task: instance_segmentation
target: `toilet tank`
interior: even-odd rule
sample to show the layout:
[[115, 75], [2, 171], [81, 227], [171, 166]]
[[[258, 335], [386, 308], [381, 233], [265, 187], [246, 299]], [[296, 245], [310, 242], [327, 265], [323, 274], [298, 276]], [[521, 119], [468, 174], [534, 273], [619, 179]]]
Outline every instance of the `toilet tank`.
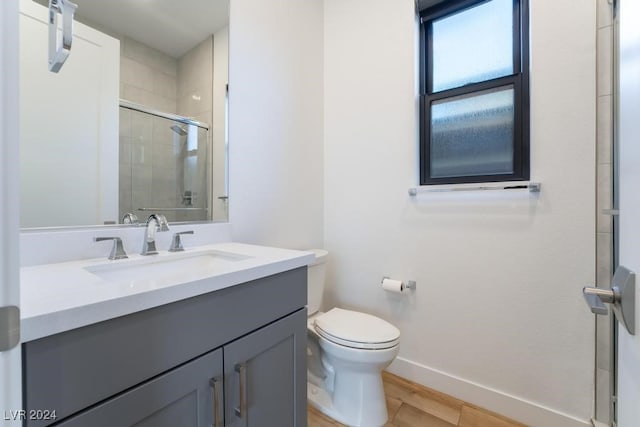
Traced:
[[309, 251], [315, 253], [315, 261], [308, 266], [308, 317], [315, 313], [320, 309], [322, 303], [325, 281], [325, 270], [328, 253], [326, 250], [320, 249], [310, 249]]

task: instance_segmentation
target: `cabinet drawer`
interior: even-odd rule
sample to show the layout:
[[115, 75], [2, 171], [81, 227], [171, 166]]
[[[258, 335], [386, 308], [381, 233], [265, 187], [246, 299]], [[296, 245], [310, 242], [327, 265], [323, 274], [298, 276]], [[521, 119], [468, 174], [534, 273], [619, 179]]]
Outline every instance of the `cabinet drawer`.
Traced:
[[[23, 402], [25, 409], [55, 410], [59, 420], [134, 386], [289, 314], [307, 305], [306, 266], [243, 284], [55, 335], [23, 344]], [[27, 421], [26, 426], [43, 426], [49, 423], [44, 421]]]

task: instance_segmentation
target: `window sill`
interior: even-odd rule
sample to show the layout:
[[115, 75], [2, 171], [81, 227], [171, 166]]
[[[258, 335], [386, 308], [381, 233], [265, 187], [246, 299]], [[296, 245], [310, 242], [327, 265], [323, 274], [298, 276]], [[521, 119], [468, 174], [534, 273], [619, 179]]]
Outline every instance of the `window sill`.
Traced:
[[482, 191], [489, 190], [493, 191], [498, 190], [526, 190], [532, 193], [539, 193], [541, 189], [541, 183], [537, 182], [516, 181], [512, 182], [489, 183], [475, 184], [441, 185], [420, 186], [409, 188], [408, 192], [409, 196], [414, 197], [420, 193], [437, 193], [463, 191]]

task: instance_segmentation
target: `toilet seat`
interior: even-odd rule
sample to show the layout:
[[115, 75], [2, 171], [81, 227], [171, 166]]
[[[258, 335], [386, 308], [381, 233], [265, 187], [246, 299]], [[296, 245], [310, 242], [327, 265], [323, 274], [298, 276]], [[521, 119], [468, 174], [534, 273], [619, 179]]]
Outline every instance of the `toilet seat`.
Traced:
[[336, 308], [331, 310], [314, 318], [314, 329], [320, 336], [338, 345], [360, 349], [384, 349], [391, 348], [399, 344], [400, 331], [389, 323], [377, 317], [364, 313]]

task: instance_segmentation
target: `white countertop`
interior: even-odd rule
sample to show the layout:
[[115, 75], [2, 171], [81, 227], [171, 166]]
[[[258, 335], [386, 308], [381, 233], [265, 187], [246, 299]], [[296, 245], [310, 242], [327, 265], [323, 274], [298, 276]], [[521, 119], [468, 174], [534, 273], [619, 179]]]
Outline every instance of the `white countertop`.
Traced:
[[[189, 249], [177, 254], [165, 252], [152, 256], [130, 255], [129, 259], [112, 261], [103, 258], [21, 267], [21, 340], [25, 342], [117, 317], [203, 294], [307, 265], [314, 261], [314, 254], [307, 252], [235, 243], [218, 243]], [[107, 281], [88, 271], [105, 266], [135, 264], [149, 260], [160, 261], [174, 257], [182, 257], [204, 253], [208, 251], [218, 251], [237, 254], [247, 257], [230, 263], [212, 275], [206, 275], [196, 272], [185, 272], [184, 277], [174, 283], [156, 283], [152, 280], [131, 283]]]

